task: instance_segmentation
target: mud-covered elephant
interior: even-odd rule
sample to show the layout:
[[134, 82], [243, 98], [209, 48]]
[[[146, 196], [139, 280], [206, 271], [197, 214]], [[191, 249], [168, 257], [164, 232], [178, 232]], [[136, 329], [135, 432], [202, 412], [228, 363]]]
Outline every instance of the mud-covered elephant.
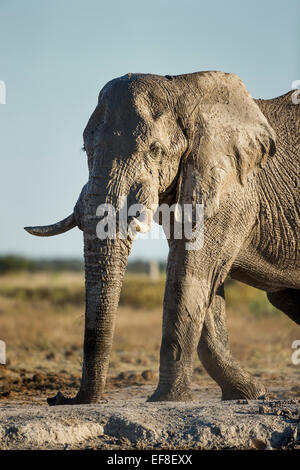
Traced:
[[[66, 398], [60, 393], [47, 401], [51, 404], [66, 404], [93, 403], [100, 400], [104, 390], [113, 338], [116, 314], [123, 277], [133, 237], [109, 237], [101, 241], [96, 232], [99, 216], [97, 209], [101, 204], [110, 203], [118, 209], [118, 197], [127, 196], [130, 204], [139, 203], [148, 210], [146, 228], [150, 228], [154, 204], [204, 204], [204, 243], [200, 249], [187, 250], [185, 238], [176, 238], [171, 230], [163, 312], [163, 326], [158, 387], [149, 400], [156, 401], [172, 400], [176, 401], [189, 400], [194, 354], [196, 350], [205, 368], [221, 388], [223, 399], [256, 398], [265, 393], [264, 387], [239, 366], [231, 354], [228, 343], [225, 315], [224, 281], [228, 276], [266, 291], [270, 302], [300, 324], [299, 190], [300, 186], [299, 129], [299, 106], [293, 103], [292, 92], [270, 100], [254, 100], [236, 75], [213, 71], [174, 76], [161, 76], [149, 74], [128, 74], [111, 81], [101, 90], [96, 108], [89, 120], [83, 135], [89, 170], [89, 179], [82, 191], [72, 214], [65, 220], [51, 226], [26, 228], [30, 233], [41, 236], [56, 235], [77, 226], [83, 230], [85, 267], [86, 301], [83, 369], [80, 388], [75, 398]], [[146, 229], [134, 218], [137, 230]]]

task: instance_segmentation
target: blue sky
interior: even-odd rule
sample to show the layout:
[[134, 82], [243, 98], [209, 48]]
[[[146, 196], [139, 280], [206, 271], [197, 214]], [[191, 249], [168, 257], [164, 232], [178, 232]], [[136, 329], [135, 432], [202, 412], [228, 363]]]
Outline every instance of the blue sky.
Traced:
[[[54, 238], [38, 238], [29, 236], [22, 226], [51, 223], [63, 218], [71, 212], [81, 188], [88, 176], [85, 154], [81, 150], [83, 129], [96, 104], [98, 92], [109, 79], [130, 72], [147, 72], [161, 74], [176, 74], [207, 70], [219, 70], [236, 73], [241, 77], [254, 97], [272, 98], [290, 90], [292, 81], [300, 78], [299, 30], [300, 0], [204, 0], [130, 0], [124, 1], [78, 0], [0, 0], [0, 80], [5, 81], [7, 89], [6, 105], [0, 104], [1, 212], [0, 254], [11, 252], [34, 256], [82, 256], [82, 233], [77, 229]], [[167, 258], [167, 241], [154, 241], [136, 240], [131, 258]]]

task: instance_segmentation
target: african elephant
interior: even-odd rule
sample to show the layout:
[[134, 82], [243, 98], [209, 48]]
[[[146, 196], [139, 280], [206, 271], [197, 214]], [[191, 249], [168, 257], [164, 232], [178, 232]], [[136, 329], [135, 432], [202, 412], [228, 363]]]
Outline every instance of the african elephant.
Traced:
[[[99, 239], [96, 233], [98, 218], [96, 211], [100, 204], [109, 202], [116, 206], [119, 195], [126, 195], [132, 203], [140, 203], [147, 208], [148, 229], [153, 215], [152, 204], [204, 204], [204, 243], [200, 250], [186, 250], [186, 238], [178, 239], [170, 234], [166, 284], [163, 309], [163, 325], [158, 387], [149, 401], [182, 401], [191, 399], [190, 387], [193, 368], [193, 355], [196, 350], [205, 368], [222, 389], [222, 399], [257, 398], [265, 393], [264, 387], [241, 368], [232, 356], [228, 344], [225, 316], [224, 281], [228, 276], [265, 291], [270, 301], [300, 325], [299, 186], [299, 106], [292, 103], [292, 92], [270, 100], [254, 100], [237, 75], [213, 71], [174, 76], [161, 76], [149, 74], [128, 74], [108, 82], [100, 92], [97, 106], [89, 120], [83, 135], [89, 170], [89, 178], [70, 217], [56, 224], [44, 227], [26, 227], [27, 231], [35, 235], [48, 236], [58, 234], [77, 226], [83, 230], [85, 267], [86, 301], [83, 372], [80, 388], [75, 398], [66, 398], [60, 393], [48, 401], [50, 405], [92, 403], [100, 400], [105, 386], [120, 290], [132, 241], [132, 237]], [[134, 218], [137, 230], [145, 229]]]

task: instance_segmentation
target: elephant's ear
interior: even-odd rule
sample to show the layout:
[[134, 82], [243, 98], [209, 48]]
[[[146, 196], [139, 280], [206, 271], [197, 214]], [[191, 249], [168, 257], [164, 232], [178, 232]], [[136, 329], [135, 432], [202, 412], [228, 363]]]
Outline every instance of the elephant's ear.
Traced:
[[183, 80], [180, 89], [184, 91], [177, 101], [177, 112], [188, 140], [188, 150], [182, 160], [177, 199], [182, 203], [204, 203], [204, 209], [206, 217], [211, 217], [217, 212], [220, 201], [237, 185], [244, 185], [250, 172], [263, 165], [267, 158], [275, 154], [275, 133], [240, 79], [235, 75], [218, 72], [205, 72], [197, 74], [192, 74]]

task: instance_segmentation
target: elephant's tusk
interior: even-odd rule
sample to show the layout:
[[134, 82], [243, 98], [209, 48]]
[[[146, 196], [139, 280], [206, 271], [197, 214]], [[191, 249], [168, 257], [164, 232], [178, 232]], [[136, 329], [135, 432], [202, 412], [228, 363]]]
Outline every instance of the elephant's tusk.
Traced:
[[133, 218], [132, 220], [134, 221], [135, 225], [136, 232], [146, 233], [150, 231], [152, 223], [153, 216], [152, 211], [148, 209], [147, 212], [147, 223], [143, 222], [134, 217]]
[[45, 237], [57, 235], [65, 232], [70, 230], [78, 225], [75, 219], [74, 212], [71, 215], [64, 219], [54, 224], [42, 226], [26, 227], [23, 228], [29, 233], [36, 236]]
[[135, 224], [135, 226], [136, 232], [147, 233], [150, 229], [148, 225], [140, 221], [133, 217], [132, 221], [133, 220]]

